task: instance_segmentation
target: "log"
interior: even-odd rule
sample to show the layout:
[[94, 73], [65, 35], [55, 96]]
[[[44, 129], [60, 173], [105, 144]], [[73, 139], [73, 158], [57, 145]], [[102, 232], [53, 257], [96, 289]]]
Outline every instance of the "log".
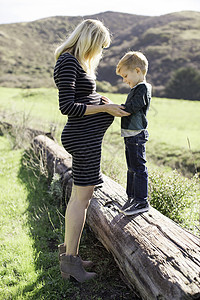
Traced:
[[[123, 205], [126, 198], [126, 194], [124, 188], [108, 177], [104, 175], [104, 183], [101, 188], [96, 189], [87, 213], [87, 222], [98, 238], [107, 250], [111, 252], [128, 285], [139, 294], [142, 299], [149, 300], [171, 300], [200, 299], [200, 239], [157, 211], [157, 210], [151, 207], [150, 212], [135, 216], [126, 216], [119, 212], [119, 207]], [[46, 136], [36, 136], [33, 142], [36, 151], [43, 151], [46, 155], [49, 170], [58, 173], [65, 184], [66, 188], [66, 195], [70, 196], [72, 182], [71, 173], [71, 156], [60, 146]]]
[[[31, 128], [26, 127], [22, 127], [21, 130], [23, 130], [24, 137], [29, 140], [31, 140], [36, 136], [41, 135], [45, 135], [54, 140], [55, 140], [53, 136], [52, 132], [43, 132], [45, 131], [38, 130]], [[20, 129], [16, 127], [16, 123], [15, 126], [12, 124], [4, 121], [0, 121], [0, 135], [4, 135], [5, 132], [11, 133], [11, 135], [14, 129], [15, 133], [17, 129], [18, 130]]]

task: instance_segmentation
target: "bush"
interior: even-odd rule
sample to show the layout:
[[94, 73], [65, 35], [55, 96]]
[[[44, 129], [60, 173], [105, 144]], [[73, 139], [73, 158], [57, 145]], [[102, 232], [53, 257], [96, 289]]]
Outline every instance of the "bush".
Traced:
[[193, 179], [188, 179], [181, 176], [177, 171], [173, 171], [172, 176], [165, 173], [161, 173], [160, 171], [151, 171], [149, 175], [149, 181], [150, 201], [152, 206], [158, 210], [163, 214], [179, 224], [184, 222], [185, 217], [185, 213], [187, 209], [194, 205], [197, 200], [197, 194], [198, 180], [195, 176]]
[[96, 81], [96, 86], [97, 92], [107, 92], [111, 93], [112, 92], [116, 92], [116, 87], [111, 85], [109, 82], [105, 81]]
[[200, 100], [200, 93], [199, 89], [200, 83], [200, 72], [193, 68], [189, 67], [185, 68], [181, 68], [175, 71], [170, 79], [167, 84], [165, 89], [166, 97], [178, 99], [195, 100]]
[[122, 82], [121, 82], [117, 84], [116, 89], [117, 89], [117, 93], [126, 94], [128, 94], [130, 91], [130, 87], [126, 84]]

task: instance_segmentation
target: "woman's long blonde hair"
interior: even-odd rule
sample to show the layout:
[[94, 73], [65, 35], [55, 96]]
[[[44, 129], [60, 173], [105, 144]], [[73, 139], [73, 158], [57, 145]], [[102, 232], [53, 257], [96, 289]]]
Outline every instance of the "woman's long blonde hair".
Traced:
[[55, 52], [55, 57], [57, 61], [58, 57], [65, 52], [68, 52], [75, 56], [85, 71], [92, 76], [95, 77], [95, 71], [98, 65], [102, 55], [102, 49], [110, 46], [110, 35], [108, 29], [104, 26], [102, 22], [98, 20], [88, 19], [80, 23], [65, 41], [57, 48]]

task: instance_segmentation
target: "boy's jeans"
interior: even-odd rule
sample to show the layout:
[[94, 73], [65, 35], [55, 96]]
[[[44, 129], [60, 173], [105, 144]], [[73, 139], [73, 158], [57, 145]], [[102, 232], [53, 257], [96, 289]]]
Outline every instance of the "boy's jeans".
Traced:
[[145, 166], [146, 161], [146, 157], [145, 144], [148, 140], [149, 135], [147, 130], [142, 131], [142, 132], [135, 136], [128, 137], [124, 137], [125, 145], [125, 151], [128, 170], [127, 173], [127, 183], [126, 192], [128, 196], [139, 202], [143, 201], [147, 201], [148, 191], [148, 173], [146, 165]]

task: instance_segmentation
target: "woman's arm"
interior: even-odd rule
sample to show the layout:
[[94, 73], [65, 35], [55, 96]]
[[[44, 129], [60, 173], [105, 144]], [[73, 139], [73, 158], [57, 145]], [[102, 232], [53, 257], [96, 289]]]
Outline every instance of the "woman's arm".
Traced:
[[113, 104], [106, 104], [104, 105], [87, 105], [85, 113], [85, 115], [93, 114], [103, 112], [105, 112], [117, 117], [121, 117], [130, 115], [131, 114], [123, 110], [125, 107], [121, 105]]
[[77, 73], [77, 62], [75, 58], [67, 57], [60, 67], [58, 73], [56, 81], [59, 91], [59, 106], [61, 113], [65, 115], [82, 117], [84, 115], [94, 114], [102, 112], [108, 113], [114, 116], [120, 117], [130, 115], [122, 109], [125, 107], [115, 104], [109, 103], [109, 99], [103, 96], [102, 95], [102, 99], [107, 99], [106, 104], [100, 105], [87, 105], [84, 103], [74, 103], [75, 94], [75, 90]]
[[78, 64], [75, 58], [67, 56], [58, 66], [56, 65], [54, 72], [54, 79], [59, 91], [59, 108], [62, 114], [65, 115], [81, 117], [83, 116], [86, 110], [86, 104], [84, 103], [77, 103], [74, 101], [75, 97], [76, 89], [76, 84], [77, 74]]

